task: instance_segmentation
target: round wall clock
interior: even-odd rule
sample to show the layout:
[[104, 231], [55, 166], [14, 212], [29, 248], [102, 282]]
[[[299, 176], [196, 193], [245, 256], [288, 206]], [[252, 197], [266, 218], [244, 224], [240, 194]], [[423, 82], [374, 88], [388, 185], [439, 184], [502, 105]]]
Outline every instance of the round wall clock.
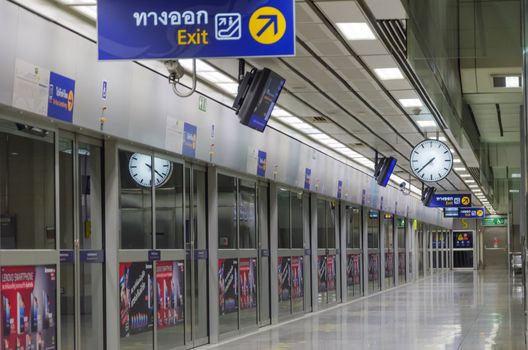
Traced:
[[453, 156], [448, 145], [438, 140], [425, 140], [414, 147], [410, 159], [412, 172], [420, 179], [425, 182], [436, 182], [440, 181], [449, 175], [453, 167]]
[[[138, 153], [134, 153], [129, 160], [129, 172], [131, 176], [137, 184], [143, 187], [151, 187], [152, 169], [152, 156]], [[156, 187], [163, 185], [170, 177], [173, 168], [171, 162], [165, 159], [155, 158], [154, 178]]]

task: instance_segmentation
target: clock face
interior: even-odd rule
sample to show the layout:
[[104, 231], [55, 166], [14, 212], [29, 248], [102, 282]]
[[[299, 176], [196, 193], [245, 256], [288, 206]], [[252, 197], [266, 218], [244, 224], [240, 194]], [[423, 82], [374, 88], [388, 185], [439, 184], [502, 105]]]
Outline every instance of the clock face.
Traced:
[[453, 156], [448, 146], [443, 142], [436, 140], [425, 140], [416, 146], [413, 150], [411, 156], [411, 168], [413, 173], [420, 179], [425, 182], [437, 182], [447, 177], [451, 171], [453, 166]]
[[[134, 153], [129, 160], [129, 173], [136, 183], [144, 187], [151, 187], [152, 169], [152, 156], [138, 153]], [[173, 167], [170, 161], [158, 158], [155, 158], [154, 179], [156, 187], [163, 185], [170, 177]]]

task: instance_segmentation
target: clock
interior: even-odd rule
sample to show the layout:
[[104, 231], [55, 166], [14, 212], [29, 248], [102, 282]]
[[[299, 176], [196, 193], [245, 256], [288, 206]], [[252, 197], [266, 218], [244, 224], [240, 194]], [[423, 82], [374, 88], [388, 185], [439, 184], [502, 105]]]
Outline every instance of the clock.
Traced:
[[415, 146], [411, 154], [410, 160], [411, 164], [411, 169], [415, 176], [425, 182], [437, 182], [447, 177], [450, 173], [453, 167], [453, 156], [448, 145], [438, 140], [425, 140]]
[[[151, 187], [152, 171], [152, 157], [149, 155], [138, 153], [133, 153], [129, 160], [129, 172], [131, 176], [137, 184], [143, 187]], [[155, 186], [157, 187], [163, 185], [169, 179], [173, 169], [172, 162], [167, 160], [158, 158], [156, 156], [154, 163], [155, 163], [154, 174]]]

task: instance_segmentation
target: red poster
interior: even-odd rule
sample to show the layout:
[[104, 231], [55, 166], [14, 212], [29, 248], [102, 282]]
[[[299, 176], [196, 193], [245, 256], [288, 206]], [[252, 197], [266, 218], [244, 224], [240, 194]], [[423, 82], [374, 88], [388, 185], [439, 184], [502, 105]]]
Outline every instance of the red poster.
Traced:
[[245, 309], [256, 308], [257, 304], [256, 285], [256, 259], [242, 258], [240, 261], [240, 265], [239, 269], [240, 277], [239, 279], [240, 283], [240, 307], [242, 310]]
[[304, 297], [303, 262], [303, 257], [292, 257], [291, 269], [292, 281], [292, 298], [297, 299], [295, 298], [300, 298]]
[[2, 350], [56, 350], [56, 266], [50, 266], [29, 266], [1, 267], [2, 327]]
[[329, 256], [327, 261], [327, 265], [328, 291], [332, 291], [336, 289], [335, 283], [336, 279], [335, 262], [335, 257], [333, 256]]
[[156, 264], [156, 277], [158, 302], [157, 317], [157, 325], [158, 329], [162, 329], [180, 324], [184, 321], [184, 261], [161, 261]]

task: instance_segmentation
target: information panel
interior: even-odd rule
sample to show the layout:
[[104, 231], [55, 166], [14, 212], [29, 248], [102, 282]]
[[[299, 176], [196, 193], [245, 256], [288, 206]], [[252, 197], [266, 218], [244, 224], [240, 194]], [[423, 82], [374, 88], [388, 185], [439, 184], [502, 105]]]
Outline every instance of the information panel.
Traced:
[[431, 202], [428, 206], [431, 207], [448, 208], [453, 207], [471, 207], [471, 198], [472, 198], [471, 194], [435, 194], [432, 199]]
[[293, 0], [181, 0], [177, 1], [167, 0], [98, 0], [98, 44], [100, 60], [199, 58], [267, 56], [293, 56], [295, 52], [295, 21]]
[[1, 267], [2, 327], [2, 350], [32, 349], [44, 349], [53, 350], [57, 348], [56, 341], [56, 324], [57, 320], [56, 309], [56, 269], [55, 266], [25, 266]]

